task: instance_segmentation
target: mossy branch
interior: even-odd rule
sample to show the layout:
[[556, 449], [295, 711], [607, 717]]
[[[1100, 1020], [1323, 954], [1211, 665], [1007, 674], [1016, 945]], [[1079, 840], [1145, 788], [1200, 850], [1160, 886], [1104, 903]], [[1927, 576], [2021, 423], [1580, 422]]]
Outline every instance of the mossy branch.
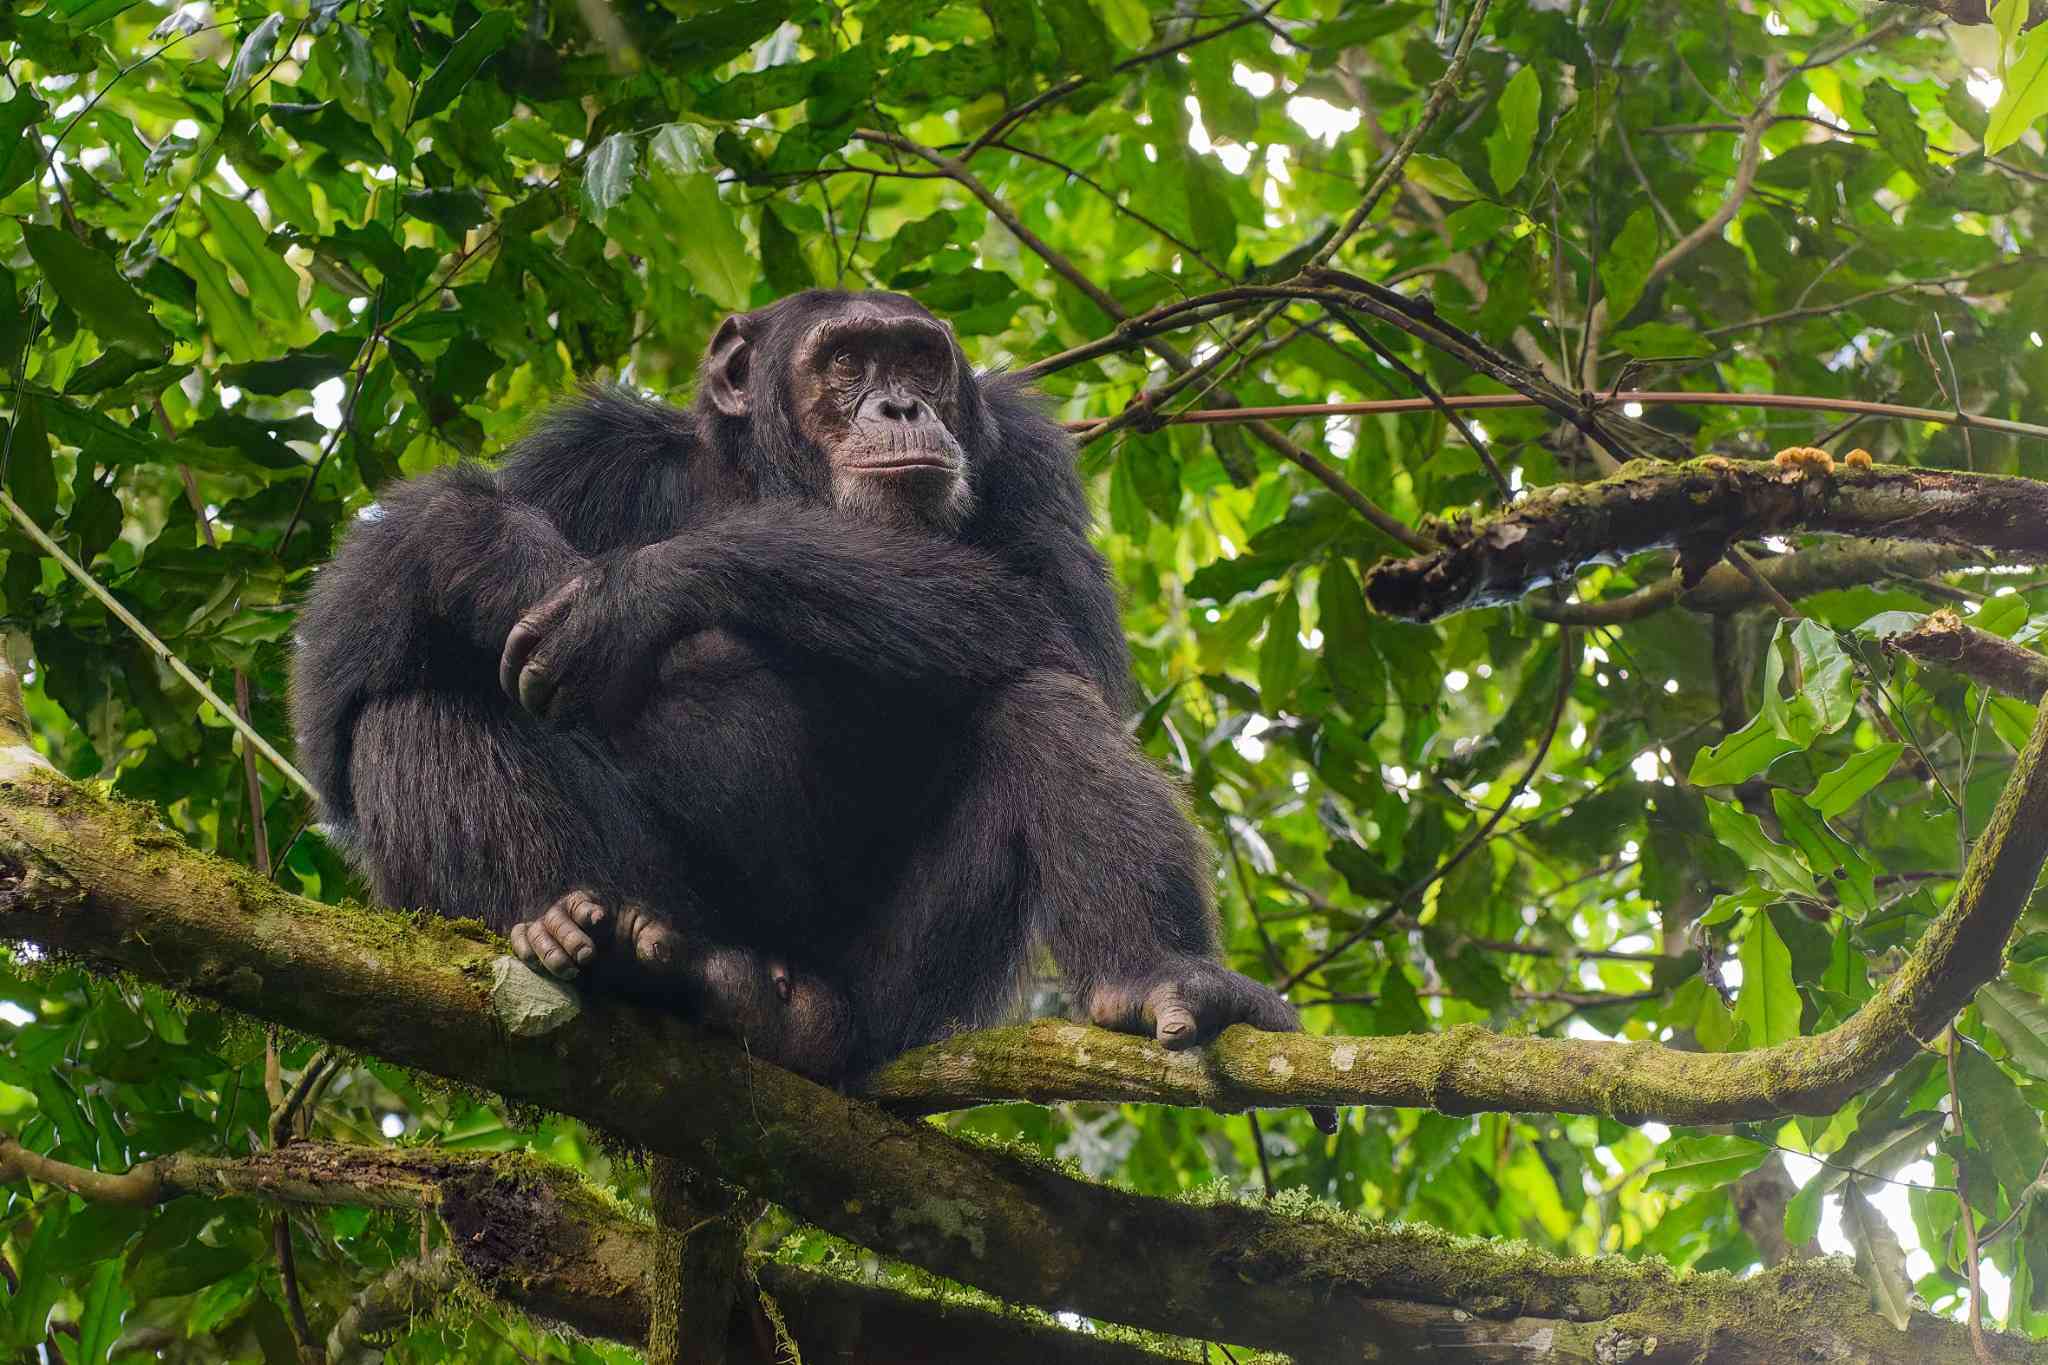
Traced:
[[[150, 1206], [181, 1197], [246, 1198], [277, 1204], [417, 1210], [434, 1213], [448, 1233], [436, 1257], [453, 1254], [444, 1274], [456, 1274], [509, 1308], [596, 1336], [640, 1346], [648, 1340], [660, 1253], [658, 1228], [565, 1168], [523, 1154], [471, 1153], [302, 1142], [236, 1159], [171, 1155], [112, 1176], [57, 1162], [0, 1138], [0, 1181], [22, 1179], [66, 1189], [94, 1202]], [[773, 1297], [793, 1338], [818, 1359], [848, 1362], [954, 1358], [953, 1352], [988, 1365], [1143, 1365], [1166, 1358], [1135, 1345], [1078, 1334], [1047, 1322], [844, 1279], [827, 1272], [767, 1260], [751, 1265], [749, 1275]], [[765, 1362], [750, 1308], [733, 1303], [724, 1340], [729, 1362]], [[415, 1262], [384, 1289], [403, 1293], [423, 1268]]]
[[1861, 469], [1706, 457], [1680, 464], [1637, 460], [1606, 480], [1580, 485], [1558, 485], [1536, 492], [1510, 509], [1476, 522], [1439, 528], [1446, 547], [1425, 555], [1382, 561], [1365, 578], [1366, 597], [1383, 614], [1415, 621], [1433, 620], [1456, 611], [1517, 601], [1536, 587], [1569, 578], [1590, 562], [1613, 562], [1650, 549], [1677, 549], [1686, 583], [1696, 583], [1739, 539], [1804, 531], [1970, 547], [2021, 562], [2048, 562], [2048, 483], [2016, 477], [1884, 466]]
[[2048, 656], [1969, 624], [1953, 611], [1938, 611], [1911, 630], [1885, 640], [1886, 649], [1963, 676], [1993, 690], [2028, 702], [2038, 701], [2048, 690]]
[[[677, 1020], [594, 999], [548, 1015], [508, 1004], [518, 977], [496, 940], [476, 926], [305, 901], [228, 862], [192, 851], [144, 807], [109, 799], [24, 761], [20, 732], [0, 739], [0, 936], [23, 942], [593, 1123], [635, 1145], [717, 1173], [831, 1231], [1008, 1300], [1186, 1336], [1247, 1343], [1321, 1360], [1391, 1345], [1498, 1344], [1539, 1328], [1581, 1355], [1641, 1360], [1754, 1360], [1894, 1354], [1902, 1345], [1840, 1270], [1805, 1270], [1739, 1284], [1610, 1261], [1556, 1261], [1343, 1218], [1328, 1210], [1174, 1203], [1094, 1185], [1045, 1164], [973, 1146], [755, 1061]], [[1333, 1039], [1231, 1032], [1205, 1056], [1178, 1062], [1141, 1041], [1049, 1024], [1049, 1049], [1003, 1048], [1001, 1033], [911, 1055], [884, 1073], [881, 1092], [922, 1109], [999, 1094], [1037, 1098], [1078, 1091], [1227, 1105], [1373, 1102], [1614, 1114], [1689, 1122], [1829, 1110], [1912, 1055], [1991, 977], [2047, 852], [2031, 834], [2048, 824], [2047, 707], [1953, 899], [1913, 956], [1862, 1011], [1831, 1033], [1748, 1054], [1684, 1055], [1647, 1044], [1497, 1038], [1475, 1027], [1414, 1039]], [[1910, 1348], [1930, 1360], [1968, 1359], [1956, 1326], [1929, 1318]], [[1656, 1337], [1659, 1346], [1614, 1356], [1615, 1334]], [[981, 1059], [945, 1083], [947, 1057]]]

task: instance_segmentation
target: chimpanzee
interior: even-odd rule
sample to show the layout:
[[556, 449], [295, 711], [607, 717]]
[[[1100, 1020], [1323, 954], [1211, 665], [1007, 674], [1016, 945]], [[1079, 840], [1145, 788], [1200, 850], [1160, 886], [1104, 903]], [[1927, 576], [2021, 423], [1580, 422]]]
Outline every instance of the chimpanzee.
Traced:
[[1271, 1031], [1299, 1027], [1280, 995], [1218, 964], [1206, 851], [1167, 780], [1134, 749], [1119, 718], [1132, 700], [1128, 661], [1106, 565], [1092, 547], [1071, 442], [1014, 380], [972, 373], [949, 328], [900, 294], [811, 291], [727, 320], [715, 332], [691, 410], [601, 391], [543, 421], [494, 471], [458, 464], [383, 490], [318, 579], [301, 622], [293, 692], [295, 728], [324, 813], [387, 904], [482, 918], [538, 969], [663, 1002], [740, 1036], [755, 1053], [824, 1080], [845, 1080], [910, 1046], [997, 1021], [1013, 1004], [1035, 950], [1049, 945], [1077, 1007], [1095, 1022], [1184, 1048], [1240, 1020]]

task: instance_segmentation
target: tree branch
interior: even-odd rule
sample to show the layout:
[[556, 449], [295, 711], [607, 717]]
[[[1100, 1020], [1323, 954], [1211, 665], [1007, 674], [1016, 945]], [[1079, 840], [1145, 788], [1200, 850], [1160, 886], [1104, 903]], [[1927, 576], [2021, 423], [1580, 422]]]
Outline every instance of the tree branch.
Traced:
[[[1758, 562], [1758, 572], [1784, 597], [1794, 600], [1820, 592], [1893, 579], [1922, 579], [1984, 562], [1985, 557], [1969, 547], [1907, 541], [1849, 541], [1795, 552]], [[1607, 626], [1638, 620], [1674, 606], [1716, 616], [1755, 605], [1762, 601], [1753, 584], [1737, 569], [1725, 563], [1711, 567], [1696, 585], [1688, 588], [1677, 572], [1625, 596], [1595, 601], [1548, 601], [1541, 598], [1525, 599], [1524, 607], [1539, 619], [1572, 625]], [[2048, 689], [2048, 679], [2034, 693]]]
[[2048, 692], [2048, 657], [1984, 630], [1967, 625], [1954, 611], [1936, 611], [1914, 629], [1886, 639], [1886, 651], [1903, 654], [1963, 676], [1993, 690], [2032, 703]]
[[[113, 1177], [50, 1160], [0, 1138], [0, 1181], [25, 1178], [71, 1191], [95, 1202], [154, 1204], [180, 1197], [250, 1198], [281, 1205], [363, 1207], [431, 1211], [448, 1231], [446, 1275], [457, 1273], [509, 1308], [592, 1335], [638, 1345], [648, 1341], [659, 1256], [657, 1229], [620, 1211], [620, 1205], [566, 1169], [523, 1154], [485, 1154], [303, 1142], [237, 1159], [169, 1155]], [[988, 1365], [1143, 1365], [1165, 1359], [1151, 1351], [1023, 1318], [857, 1282], [812, 1269], [761, 1260], [750, 1272], [776, 1301], [794, 1339], [815, 1358], [853, 1363], [970, 1358]], [[348, 1334], [361, 1336], [360, 1319], [419, 1284], [422, 1264], [413, 1261], [359, 1299]], [[730, 1361], [763, 1361], [744, 1303], [729, 1316], [724, 1342]]]
[[1814, 469], [1711, 457], [1674, 465], [1642, 460], [1595, 484], [1554, 486], [1526, 498], [1512, 509], [1472, 523], [1442, 529], [1449, 546], [1433, 554], [1380, 562], [1365, 578], [1367, 598], [1381, 613], [1424, 622], [1461, 610], [1516, 601], [1537, 585], [1568, 578], [1585, 564], [1657, 549], [1677, 549], [1685, 575], [1697, 581], [1734, 540], [1797, 530], [1968, 546], [2029, 562], [2048, 562], [2048, 484], [2023, 478], [1897, 467]]
[[[1900, 1343], [1845, 1275], [1745, 1291], [1616, 1262], [1546, 1261], [1513, 1251], [1444, 1250], [1434, 1233], [1229, 1204], [1203, 1208], [1092, 1185], [1046, 1165], [969, 1145], [762, 1064], [674, 1019], [588, 998], [548, 1028], [511, 1007], [514, 983], [531, 976], [477, 926], [305, 901], [228, 862], [189, 850], [149, 812], [56, 776], [26, 743], [17, 701], [1, 697], [0, 937], [122, 973], [591, 1122], [648, 1151], [699, 1163], [833, 1232], [1007, 1299], [1183, 1335], [1243, 1342], [1320, 1360], [1375, 1349], [1551, 1340], [1589, 1357], [1611, 1349], [1614, 1333], [1648, 1326], [1661, 1344], [1635, 1360], [1783, 1360], [1787, 1340], [1815, 1340], [1821, 1354], [1892, 1354]], [[1949, 905], [1869, 1004], [1832, 1032], [1745, 1054], [1683, 1054], [1653, 1044], [1497, 1037], [1471, 1026], [1433, 1037], [1345, 1039], [1231, 1030], [1207, 1053], [1167, 1054], [1148, 1041], [1055, 1023], [970, 1037], [916, 1053], [885, 1070], [877, 1088], [922, 1109], [998, 1093], [1048, 1099], [1056, 1091], [1214, 1103], [1375, 1103], [1593, 1113], [1691, 1123], [1830, 1111], [1910, 1058], [1999, 970], [2004, 945], [2048, 853], [2035, 835], [2048, 821], [2047, 707]], [[1923, 1317], [1914, 1349], [1929, 1360], [1959, 1359], [1955, 1325]]]

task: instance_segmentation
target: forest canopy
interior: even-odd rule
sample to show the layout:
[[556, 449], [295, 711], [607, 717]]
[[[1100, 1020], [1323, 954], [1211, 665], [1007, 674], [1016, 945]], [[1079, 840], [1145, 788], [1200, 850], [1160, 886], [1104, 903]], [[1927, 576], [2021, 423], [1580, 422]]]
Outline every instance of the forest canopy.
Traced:
[[[2048, 1359], [2047, 769], [2048, 619], [2048, 16], [2023, 1], [1445, 0], [1023, 0], [19, 0], [0, 14], [0, 628], [24, 701], [0, 725], [0, 1355], [11, 1361], [623, 1361], [682, 1358], [708, 1301], [742, 1359], [1335, 1359], [1424, 1346], [1564, 1360]], [[1211, 839], [1229, 964], [1288, 993], [1308, 1036], [1275, 1042], [1241, 1029], [1182, 1065], [1145, 1042], [1052, 1022], [961, 1038], [899, 1061], [849, 1098], [761, 1068], [715, 1038], [525, 983], [483, 935], [370, 906], [291, 765], [286, 682], [298, 608], [339, 537], [394, 479], [493, 454], [587, 381], [681, 401], [722, 318], [813, 286], [902, 291], [947, 320], [976, 366], [1026, 375], [1076, 436], [1143, 697], [1132, 728]], [[564, 1066], [571, 1040], [619, 1038], [635, 1070]], [[715, 1223], [727, 1258], [713, 1276], [687, 1250]], [[1306, 1104], [1342, 1104], [1338, 1133], [1318, 1133]]]

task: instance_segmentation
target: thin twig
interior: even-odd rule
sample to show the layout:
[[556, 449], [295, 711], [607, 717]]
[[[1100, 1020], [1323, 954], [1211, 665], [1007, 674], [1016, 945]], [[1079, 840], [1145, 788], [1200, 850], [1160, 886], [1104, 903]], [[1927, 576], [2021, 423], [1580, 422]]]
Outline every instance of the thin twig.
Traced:
[[[1813, 395], [1753, 394], [1699, 391], [1618, 390], [1597, 395], [1599, 408], [1623, 405], [1745, 407], [1765, 409], [1855, 413], [1867, 416], [1973, 427], [2023, 437], [2048, 440], [2048, 426], [1982, 415], [1854, 399]], [[1429, 411], [1438, 405], [1427, 397], [1346, 402], [1197, 409], [1157, 414], [1155, 420], [1165, 424], [1225, 424], [1254, 421]], [[1455, 411], [1551, 406], [1544, 400], [1527, 394], [1442, 395], [1441, 403]], [[1099, 424], [1088, 418], [1066, 423], [1070, 429], [1087, 430]]]
[[43, 553], [55, 559], [63, 570], [82, 586], [209, 704], [281, 773], [309, 796], [318, 798], [311, 782], [152, 632], [53, 539], [4, 491], [0, 491], [0, 509], [4, 509]]

